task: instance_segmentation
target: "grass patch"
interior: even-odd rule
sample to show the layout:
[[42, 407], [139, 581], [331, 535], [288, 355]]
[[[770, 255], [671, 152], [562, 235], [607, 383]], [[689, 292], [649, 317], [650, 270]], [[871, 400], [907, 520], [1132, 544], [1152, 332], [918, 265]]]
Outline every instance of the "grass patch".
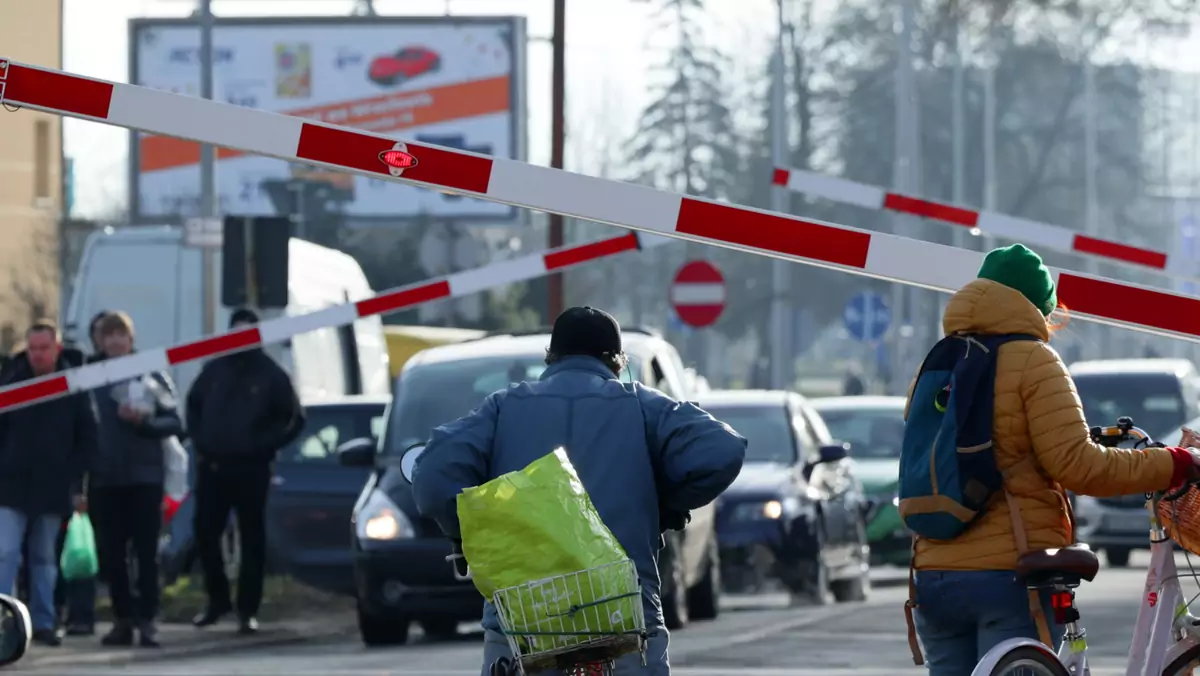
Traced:
[[[318, 614], [354, 610], [354, 599], [330, 594], [307, 586], [287, 576], [268, 576], [264, 583], [263, 600], [258, 617], [261, 621], [268, 622], [297, 619]], [[186, 623], [191, 621], [195, 615], [203, 611], [207, 603], [202, 578], [198, 576], [181, 576], [175, 583], [162, 588], [159, 621], [166, 623]], [[107, 593], [101, 592], [97, 598], [96, 608], [97, 620], [111, 621], [111, 603]], [[231, 582], [236, 601], [236, 581]]]

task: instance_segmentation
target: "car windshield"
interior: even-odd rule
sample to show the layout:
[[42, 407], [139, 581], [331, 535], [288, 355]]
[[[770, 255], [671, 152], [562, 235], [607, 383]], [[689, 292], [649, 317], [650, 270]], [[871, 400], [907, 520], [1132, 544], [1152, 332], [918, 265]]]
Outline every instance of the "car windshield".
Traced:
[[[427, 440], [433, 428], [466, 415], [479, 406], [487, 395], [519, 382], [537, 380], [546, 369], [543, 354], [491, 356], [421, 365], [405, 370], [397, 381], [393, 402], [381, 451], [383, 455], [397, 455], [413, 444]], [[631, 359], [632, 372], [638, 372], [636, 363]]]
[[863, 459], [899, 459], [904, 430], [903, 407], [882, 407], [840, 408], [829, 410], [817, 409], [835, 439], [851, 443], [850, 453], [852, 457]]
[[705, 410], [717, 419], [727, 424], [748, 440], [745, 462], [772, 462], [790, 465], [796, 463], [797, 455], [793, 434], [785, 408], [780, 403], [767, 405], [723, 405], [703, 406]]
[[1118, 418], [1125, 416], [1131, 417], [1136, 425], [1147, 431], [1153, 437], [1164, 436], [1186, 422], [1189, 413], [1182, 398], [1178, 378], [1168, 374], [1104, 374], [1074, 376], [1075, 385], [1083, 404], [1084, 414], [1088, 424], [1093, 426], [1114, 424]]

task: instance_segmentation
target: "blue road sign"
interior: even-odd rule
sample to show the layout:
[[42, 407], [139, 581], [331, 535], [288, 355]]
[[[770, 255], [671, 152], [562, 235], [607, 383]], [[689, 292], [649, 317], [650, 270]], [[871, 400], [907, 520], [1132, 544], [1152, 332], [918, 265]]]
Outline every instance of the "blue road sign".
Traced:
[[860, 341], [873, 341], [881, 339], [887, 331], [891, 321], [891, 311], [886, 301], [881, 295], [871, 292], [862, 292], [851, 298], [845, 307], [843, 313], [843, 318], [846, 328], [853, 337]]

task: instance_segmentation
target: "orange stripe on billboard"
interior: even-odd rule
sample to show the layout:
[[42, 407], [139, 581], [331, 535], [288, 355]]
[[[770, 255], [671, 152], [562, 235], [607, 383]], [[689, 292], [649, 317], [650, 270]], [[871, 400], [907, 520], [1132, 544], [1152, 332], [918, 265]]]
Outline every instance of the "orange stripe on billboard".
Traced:
[[[304, 109], [282, 111], [283, 114], [378, 132], [388, 132], [472, 117], [507, 112], [510, 108], [510, 77], [503, 76], [423, 90], [399, 92], [382, 96]], [[144, 173], [198, 164], [201, 150], [198, 144], [170, 137], [144, 136], [139, 141], [139, 172]], [[237, 150], [218, 148], [217, 159], [227, 159], [245, 155]]]

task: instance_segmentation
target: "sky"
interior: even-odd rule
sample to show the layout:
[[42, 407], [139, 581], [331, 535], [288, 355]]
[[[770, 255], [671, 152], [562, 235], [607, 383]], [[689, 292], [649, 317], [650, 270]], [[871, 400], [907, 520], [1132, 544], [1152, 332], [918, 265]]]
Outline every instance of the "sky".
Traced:
[[[570, 0], [567, 13], [567, 52], [568, 134], [576, 134], [581, 140], [568, 144], [567, 167], [596, 174], [595, 163], [581, 151], [585, 140], [623, 139], [633, 128], [650, 84], [647, 73], [650, 15], [650, 5], [640, 0]], [[193, 0], [65, 0], [65, 71], [121, 82], [128, 81], [128, 20], [137, 17], [178, 17], [188, 15], [194, 8]], [[455, 14], [526, 15], [529, 36], [527, 100], [530, 161], [548, 165], [550, 152], [550, 121], [552, 0], [376, 0], [376, 11], [383, 15], [428, 15]], [[125, 202], [128, 131], [85, 121], [66, 120], [65, 151], [75, 162], [75, 217], [96, 217]], [[710, 12], [722, 30], [714, 33], [717, 44], [735, 50], [746, 44], [768, 45], [773, 29], [773, 0], [716, 0]], [[219, 16], [348, 15], [353, 7], [353, 0], [213, 0], [213, 13]]]

